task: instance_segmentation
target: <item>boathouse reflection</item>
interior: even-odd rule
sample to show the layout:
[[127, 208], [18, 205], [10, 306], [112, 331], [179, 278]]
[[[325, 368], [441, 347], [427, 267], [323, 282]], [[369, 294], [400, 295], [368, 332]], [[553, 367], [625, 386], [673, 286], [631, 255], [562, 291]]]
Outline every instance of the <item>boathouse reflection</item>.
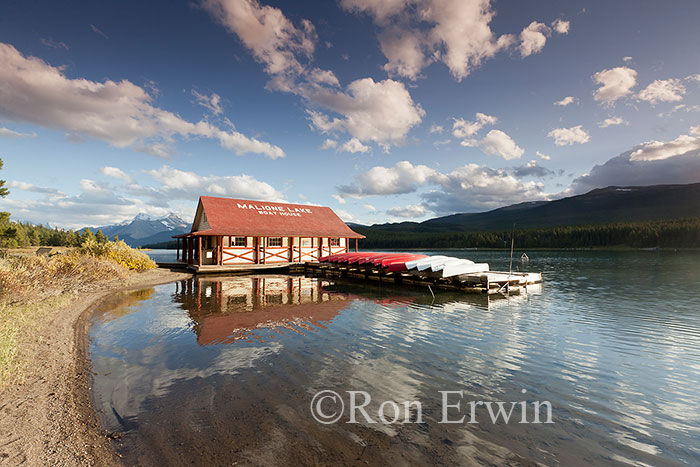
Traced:
[[338, 315], [352, 300], [349, 294], [330, 292], [324, 289], [330, 282], [314, 278], [266, 275], [253, 277], [195, 278], [181, 281], [176, 284], [174, 299], [186, 311], [193, 322], [193, 327], [199, 345], [225, 344], [243, 340], [263, 340], [274, 339], [276, 335], [287, 330], [303, 334], [324, 327]]

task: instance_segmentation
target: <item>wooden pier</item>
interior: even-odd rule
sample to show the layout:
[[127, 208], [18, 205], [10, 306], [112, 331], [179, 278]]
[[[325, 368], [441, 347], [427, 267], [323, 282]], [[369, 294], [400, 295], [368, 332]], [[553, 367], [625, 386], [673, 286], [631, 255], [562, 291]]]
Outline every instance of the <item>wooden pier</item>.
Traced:
[[526, 290], [528, 286], [542, 283], [542, 273], [500, 272], [494, 271], [465, 274], [445, 279], [428, 272], [389, 272], [384, 268], [380, 268], [370, 263], [360, 264], [326, 263], [305, 263], [305, 273], [308, 275], [327, 278], [336, 278], [351, 279], [391, 284], [425, 287], [429, 286], [433, 289], [459, 291], [469, 293], [495, 294], [500, 293], [519, 293]]

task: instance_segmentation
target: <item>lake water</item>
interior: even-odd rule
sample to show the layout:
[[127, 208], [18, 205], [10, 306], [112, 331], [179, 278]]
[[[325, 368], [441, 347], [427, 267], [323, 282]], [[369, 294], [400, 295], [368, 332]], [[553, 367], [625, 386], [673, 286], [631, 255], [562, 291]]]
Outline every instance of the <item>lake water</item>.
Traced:
[[[123, 434], [115, 444], [126, 465], [368, 465], [455, 465], [543, 463], [549, 465], [700, 465], [700, 254], [693, 252], [536, 252], [530, 252], [530, 263], [515, 262], [518, 269], [544, 272], [544, 285], [519, 296], [499, 297], [436, 292], [435, 299], [425, 290], [285, 276], [198, 278], [115, 295], [98, 307], [92, 318], [90, 355], [94, 364], [93, 399], [106, 429]], [[321, 390], [336, 391], [346, 406], [337, 424], [321, 424], [312, 416], [312, 406], [330, 415], [337, 407], [329, 397], [318, 407], [311, 400]], [[408, 423], [384, 424], [378, 416], [381, 402], [395, 401], [404, 422], [403, 402], [420, 401], [421, 409], [409, 404]], [[493, 269], [508, 269], [506, 252], [450, 251], [451, 255], [489, 262]], [[372, 400], [365, 408], [369, 421], [356, 409], [356, 423], [349, 423], [350, 391], [364, 391]], [[485, 403], [505, 402], [505, 409], [515, 408], [508, 424], [501, 417], [494, 423]], [[534, 402], [540, 402], [540, 421], [546, 420], [546, 401], [552, 405], [552, 424], [534, 423]], [[383, 412], [388, 422], [393, 418], [393, 404], [387, 403]], [[443, 423], [443, 406], [461, 404], [447, 410], [447, 419], [463, 423]], [[440, 391], [463, 391], [462, 396], [448, 392], [446, 405]], [[474, 424], [470, 422], [470, 402], [474, 402]], [[356, 406], [366, 399], [357, 393]]]

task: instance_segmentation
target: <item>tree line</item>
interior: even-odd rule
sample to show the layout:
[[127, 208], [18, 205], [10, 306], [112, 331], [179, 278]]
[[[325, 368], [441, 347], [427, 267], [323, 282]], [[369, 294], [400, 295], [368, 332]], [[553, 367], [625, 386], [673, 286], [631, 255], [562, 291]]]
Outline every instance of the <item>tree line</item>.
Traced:
[[[623, 246], [638, 248], [663, 247], [678, 248], [700, 248], [700, 219], [680, 219], [682, 220], [566, 226], [516, 230], [514, 233], [516, 245], [520, 248], [577, 248]], [[472, 231], [416, 232], [383, 231], [372, 227], [355, 227], [356, 231], [368, 237], [360, 242], [364, 248], [390, 248], [394, 249], [427, 248], [509, 248], [513, 231], [476, 232]]]
[[[11, 222], [9, 219], [9, 213], [0, 212], [0, 248], [22, 248], [36, 246], [59, 246], [76, 247], [81, 245], [90, 240], [94, 240], [98, 243], [105, 243], [108, 239], [101, 230], [94, 232], [87, 228], [81, 231], [75, 231], [66, 229], [50, 228], [44, 226], [21, 222]], [[114, 240], [118, 240], [116, 234]]]

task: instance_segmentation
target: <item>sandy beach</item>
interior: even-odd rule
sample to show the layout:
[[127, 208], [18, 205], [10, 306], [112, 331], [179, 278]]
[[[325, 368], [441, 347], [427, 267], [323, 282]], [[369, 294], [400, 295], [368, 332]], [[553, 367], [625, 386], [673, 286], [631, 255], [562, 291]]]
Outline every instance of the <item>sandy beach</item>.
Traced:
[[129, 280], [111, 284], [87, 293], [78, 294], [65, 306], [46, 316], [32, 335], [23, 336], [20, 346], [20, 360], [30, 363], [22, 382], [0, 389], [0, 465], [72, 466], [115, 465], [120, 462], [110, 445], [110, 434], [102, 431], [89, 398], [90, 370], [87, 356], [89, 311], [103, 298], [116, 291], [161, 284], [189, 277], [188, 273], [157, 269], [132, 275]]

